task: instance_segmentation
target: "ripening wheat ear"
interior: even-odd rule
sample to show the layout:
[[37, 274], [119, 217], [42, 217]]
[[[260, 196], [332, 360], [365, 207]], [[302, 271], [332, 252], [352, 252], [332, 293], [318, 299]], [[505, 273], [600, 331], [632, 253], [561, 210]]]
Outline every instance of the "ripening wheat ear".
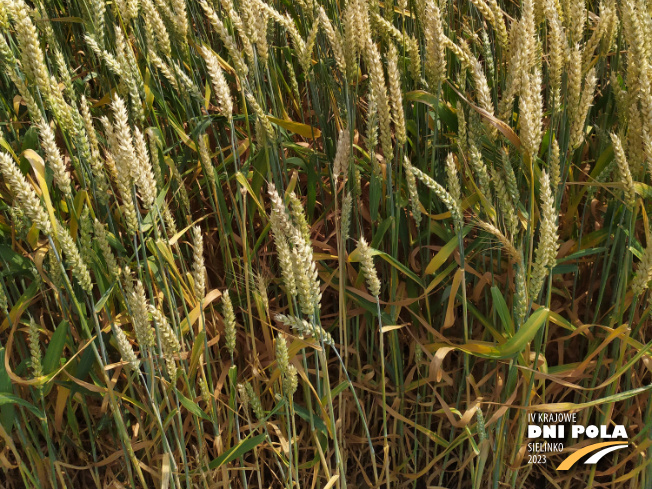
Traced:
[[553, 196], [551, 190], [549, 177], [545, 171], [542, 171], [540, 182], [540, 214], [539, 243], [535, 252], [535, 260], [532, 267], [528, 289], [530, 298], [536, 298], [541, 290], [545, 279], [550, 269], [555, 264], [558, 246], [557, 241], [557, 227]]
[[426, 79], [434, 91], [445, 79], [446, 75], [446, 57], [443, 26], [441, 19], [441, 12], [435, 1], [428, 1], [426, 6], [425, 39], [425, 59], [424, 63], [425, 67]]
[[295, 48], [298, 52], [299, 63], [306, 75], [311, 71], [312, 65], [312, 54], [319, 28], [319, 19], [315, 18], [311, 29], [305, 42], [298, 38], [293, 39], [295, 43]]
[[288, 349], [286, 340], [283, 335], [278, 334], [276, 342], [276, 355], [277, 361], [281, 374], [283, 390], [284, 395], [291, 399], [296, 391], [298, 386], [298, 377], [296, 369], [290, 362]]
[[242, 403], [247, 407], [251, 407], [254, 414], [259, 421], [263, 420], [265, 417], [265, 412], [263, 408], [259, 397], [249, 382], [245, 382], [244, 388], [238, 390], [240, 394]]
[[531, 74], [525, 75], [521, 95], [519, 101], [519, 109], [521, 112], [521, 137], [526, 154], [531, 158], [535, 156], [538, 152], [542, 137], [542, 128], [543, 109], [541, 91], [541, 72], [537, 66]]
[[508, 238], [495, 226], [493, 224], [482, 221], [477, 221], [477, 225], [481, 228], [487, 232], [491, 234], [500, 242], [507, 253], [512, 259], [515, 263], [520, 264], [522, 260], [521, 254], [514, 246], [511, 240]]
[[157, 187], [150, 157], [144, 137], [140, 130], [136, 127], [133, 132], [134, 136], [134, 146], [138, 160], [138, 166], [134, 168], [135, 176], [135, 182], [140, 193], [143, 204], [146, 209], [152, 208], [155, 202], [157, 195]]
[[197, 226], [192, 227], [193, 241], [193, 275], [195, 296], [198, 300], [202, 300], [205, 295], [205, 288], [206, 284], [205, 281], [206, 269], [204, 264], [203, 251], [203, 238], [201, 232], [201, 228]]
[[221, 114], [231, 122], [232, 118], [233, 106], [230, 90], [227, 83], [217, 58], [209, 48], [205, 47], [200, 47], [201, 53], [206, 63], [208, 73], [212, 82], [213, 89], [218, 102], [218, 106]]
[[44, 60], [44, 56], [41, 47], [38, 32], [29, 14], [29, 9], [24, 0], [13, 0], [12, 5], [13, 6], [12, 13], [16, 34], [20, 48], [21, 54], [21, 61], [22, 67], [28, 79], [34, 80], [42, 95], [49, 100], [52, 87], [49, 72]]
[[141, 0], [141, 4], [145, 13], [144, 18], [146, 29], [147, 31], [151, 31], [152, 36], [161, 52], [167, 56], [171, 56], [171, 48], [170, 39], [164, 22], [152, 0]]
[[291, 233], [293, 228], [283, 200], [279, 195], [274, 185], [270, 183], [268, 190], [268, 194], [272, 203], [272, 207], [269, 220], [276, 247], [282, 276], [287, 292], [290, 296], [297, 296], [297, 283], [295, 278], [293, 257], [288, 237]]
[[132, 279], [129, 272], [125, 271], [126, 281], [130, 283], [124, 285], [127, 292], [127, 298], [131, 311], [134, 330], [139, 346], [143, 349], [147, 347], [153, 347], [155, 344], [155, 339], [148, 313], [148, 305], [143, 284], [139, 279], [133, 287]]
[[243, 51], [247, 59], [250, 63], [254, 63], [254, 57], [253, 44], [257, 37], [254, 33], [256, 26], [253, 25], [248, 13], [251, 9], [246, 6], [247, 2], [240, 2], [240, 5], [243, 10], [243, 16], [241, 17], [235, 8], [233, 2], [230, 0], [221, 0], [222, 7], [234, 27], [234, 32], [238, 32], [243, 46]]
[[60, 152], [55, 140], [55, 136], [49, 124], [44, 120], [38, 125], [40, 133], [42, 145], [46, 155], [46, 159], [53, 171], [53, 178], [56, 185], [68, 199], [72, 199], [72, 190], [71, 179], [64, 163]]
[[20, 208], [29, 219], [46, 235], [51, 235], [53, 230], [50, 220], [42, 205], [40, 200], [33, 188], [27, 181], [25, 177], [9, 155], [5, 153], [0, 153], [0, 169], [5, 179], [6, 184], [13, 193], [18, 203]]
[[371, 249], [364, 238], [360, 238], [358, 249], [359, 248], [361, 268], [367, 282], [370, 293], [376, 298], [380, 296], [381, 285], [373, 260], [373, 256], [371, 252]]
[[320, 309], [321, 292], [318, 272], [313, 257], [313, 251], [311, 246], [297, 229], [293, 227], [292, 234], [287, 238], [292, 245], [292, 264], [297, 287], [297, 291], [302, 312], [306, 315], [311, 316], [315, 313], [315, 309]]
[[[369, 74], [371, 81], [371, 90], [376, 106], [380, 131], [380, 140], [383, 153], [386, 159], [391, 159], [393, 156], [393, 149], [391, 133], [391, 116], [383, 66], [379, 51], [377, 45], [369, 38], [367, 41], [365, 52], [365, 60], [369, 68]], [[375, 148], [369, 148], [370, 152]]]
[[614, 153], [621, 180], [624, 186], [624, 190], [625, 202], [630, 209], [634, 207], [636, 199], [636, 194], [633, 180], [630, 168], [626, 158], [624, 150], [620, 139], [617, 135], [612, 133], [611, 138], [613, 143]]
[[459, 226], [463, 221], [463, 217], [461, 205], [461, 202], [454, 200], [452, 196], [439, 184], [426, 174], [416, 168], [412, 167], [412, 170], [417, 178], [423, 183], [439, 197], [449, 210], [455, 224]]
[[135, 354], [132, 346], [123, 330], [117, 325], [113, 325], [113, 329], [118, 349], [121, 355], [122, 360], [124, 361], [131, 370], [138, 370], [140, 363]]
[[344, 129], [340, 132], [337, 146], [336, 153], [333, 163], [333, 174], [336, 180], [342, 172], [347, 175], [350, 156], [350, 135], [348, 129]]
[[647, 246], [644, 250], [636, 271], [634, 277], [631, 282], [631, 288], [635, 297], [639, 296], [647, 289], [652, 278], [652, 237], [648, 235], [646, 240]]
[[88, 292], [92, 291], [92, 284], [90, 275], [88, 268], [67, 228], [65, 227], [57, 220], [54, 227], [57, 239], [65, 256], [67, 264], [72, 268], [73, 275], [84, 290]]
[[175, 379], [176, 377], [177, 369], [175, 361], [175, 355], [179, 353], [181, 346], [175, 331], [173, 330], [164, 314], [158, 309], [152, 305], [149, 306], [149, 311], [158, 328], [163, 357], [166, 363], [166, 368], [171, 379]]
[[548, 28], [548, 77], [552, 99], [558, 108], [560, 105], [560, 99], [562, 76], [566, 45], [566, 39], [562, 24], [555, 6], [555, 0], [546, 0], [545, 11]]
[[225, 345], [230, 356], [233, 360], [233, 357], [236, 345], [236, 320], [233, 305], [228, 290], [226, 290], [222, 296], [223, 306], [222, 314], [223, 313], [225, 328]]
[[[259, 123], [264, 130], [264, 134], [270, 139], [274, 139], [274, 130], [272, 125], [267, 116], [262, 108], [258, 103], [255, 98], [251, 93], [247, 92], [245, 96], [248, 102], [251, 106], [258, 119], [257, 123]], [[261, 134], [258, 136], [263, 136], [264, 140], [264, 136]]]
[[[455, 214], [461, 216], [463, 215], [462, 204], [462, 197], [459, 174], [458, 173], [453, 154], [449, 153], [446, 159], [446, 170], [449, 193], [453, 202], [456, 203], [457, 209]], [[463, 220], [455, 220], [456, 232], [460, 231], [463, 225]]]
[[416, 181], [412, 167], [406, 155], [404, 162], [404, 169], [406, 181], [413, 217], [417, 227], [419, 228], [422, 217], [418, 192]]
[[387, 56], [387, 65], [388, 81], [391, 105], [392, 117], [394, 124], [396, 137], [398, 144], [405, 144], [407, 139], [405, 117], [403, 107], [403, 103], [400, 76], [398, 68], [398, 52], [394, 44], [391, 42]]
[[276, 340], [276, 356], [278, 367], [282, 375], [286, 374], [289, 366], [289, 354], [288, 350], [287, 343], [283, 335], [279, 334]]
[[200, 0], [200, 5], [214, 30], [215, 30], [224, 44], [234, 64], [237, 73], [240, 78], [247, 77], [248, 69], [233, 38], [231, 36], [226, 29], [223, 23], [210, 5], [204, 0]]
[[105, 226], [96, 219], [94, 221], [94, 232], [97, 244], [105, 261], [109, 272], [114, 279], [119, 278], [121, 271], [112, 250], [107, 237]]
[[30, 318], [29, 329], [28, 327], [29, 346], [31, 361], [31, 367], [34, 378], [38, 378], [43, 375], [42, 364], [42, 354], [39, 339], [39, 331], [38, 326], [34, 320]]
[[341, 215], [341, 232], [342, 240], [345, 244], [348, 239], [351, 224], [352, 208], [352, 197], [351, 193], [347, 193], [343, 200]]
[[320, 326], [298, 317], [279, 314], [274, 317], [275, 319], [285, 325], [289, 326], [297, 332], [302, 338], [306, 336], [314, 336], [323, 340], [324, 344], [333, 345], [334, 343], [332, 336]]
[[331, 47], [338, 68], [343, 75], [346, 75], [346, 60], [342, 44], [342, 40], [339, 32], [336, 32], [323, 7], [319, 5], [319, 20]]

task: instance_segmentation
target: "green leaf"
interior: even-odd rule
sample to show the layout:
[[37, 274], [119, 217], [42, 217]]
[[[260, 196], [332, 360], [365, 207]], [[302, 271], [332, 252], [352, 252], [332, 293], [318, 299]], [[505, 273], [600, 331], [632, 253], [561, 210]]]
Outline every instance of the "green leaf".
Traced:
[[47, 375], [53, 372], [58, 367], [63, 350], [66, 341], [69, 325], [68, 321], [64, 320], [57, 327], [50, 340], [43, 362], [43, 373]]
[[550, 311], [545, 308], [540, 308], [531, 315], [525, 323], [520, 328], [515, 335], [502, 345], [500, 345], [497, 349], [501, 358], [507, 358], [512, 357], [521, 352], [525, 347], [534, 337], [539, 330], [545, 323], [548, 317]]
[[501, 319], [503, 326], [503, 330], [508, 332], [509, 334], [513, 335], [514, 331], [514, 326], [511, 315], [508, 308], [507, 304], [502, 294], [496, 285], [491, 287], [491, 292], [495, 309]]
[[31, 412], [36, 416], [40, 418], [45, 418], [44, 413], [38, 408], [17, 396], [10, 394], [0, 393], [0, 406], [8, 404], [15, 404], [25, 408]]
[[379, 248], [382, 244], [382, 240], [387, 231], [389, 230], [393, 221], [393, 217], [391, 216], [382, 221], [382, 222], [375, 231], [370, 246], [373, 248]]
[[40, 144], [37, 129], [32, 125], [25, 133], [21, 139], [21, 151], [25, 151], [27, 149], [31, 149], [35, 151], [40, 150]]
[[31, 261], [16, 252], [8, 245], [0, 245], [0, 259], [7, 264], [8, 273], [27, 273], [31, 276], [33, 265]]
[[382, 181], [380, 177], [373, 171], [370, 179], [369, 202], [369, 210], [371, 218], [373, 222], [377, 221], [379, 214], [379, 205], [381, 200], [382, 188]]
[[549, 309], [544, 308], [540, 308], [532, 314], [516, 333], [515, 335], [504, 343], [499, 345], [494, 345], [482, 342], [469, 342], [456, 348], [473, 355], [485, 358], [496, 359], [507, 359], [515, 356], [524, 350], [526, 346], [534, 337], [538, 331], [545, 323], [550, 313]]
[[455, 236], [447, 242], [435, 255], [431, 260], [427, 266], [425, 270], [425, 274], [427, 275], [435, 273], [446, 261], [457, 247], [458, 247], [459, 241], [457, 236]]
[[94, 308], [94, 312], [96, 313], [100, 313], [114, 288], [116, 284], [115, 281], [105, 292], [99, 300], [95, 303]]
[[564, 262], [573, 260], [588, 256], [605, 252], [608, 249], [605, 247], [597, 247], [593, 248], [589, 248], [580, 250], [565, 257], [561, 258], [557, 260], [557, 264], [560, 264]]
[[204, 419], [208, 421], [212, 421], [210, 417], [194, 402], [184, 396], [179, 391], [178, 396], [181, 403], [186, 409], [196, 416], [200, 418]]
[[405, 100], [422, 103], [437, 111], [438, 116], [448, 127], [451, 131], [457, 131], [457, 117], [439, 98], [432, 94], [422, 90], [416, 90], [404, 94]]
[[[5, 349], [0, 347], [0, 394], [4, 393], [7, 394], [12, 394], [13, 390], [11, 380], [5, 368]], [[15, 417], [15, 409], [13, 405], [9, 404], [0, 407], [0, 422], [7, 433], [11, 433]]]
[[[313, 414], [312, 418], [314, 425], [315, 429], [321, 431], [324, 435], [328, 435], [327, 427], [321, 418], [317, 415]], [[306, 421], [310, 423], [310, 412], [305, 408], [297, 404], [294, 404], [294, 410], [297, 415]]]
[[424, 287], [422, 280], [411, 270], [406, 266], [401, 263], [393, 257], [386, 253], [382, 252], [378, 255], [386, 261], [391, 265], [404, 274], [410, 278], [422, 287]]
[[221, 455], [208, 464], [210, 469], [216, 469], [232, 461], [250, 451], [263, 442], [265, 438], [264, 433], [251, 438], [247, 438], [243, 440], [236, 445], [227, 450]]
[[559, 412], [576, 411], [599, 405], [609, 405], [616, 402], [620, 402], [643, 393], [651, 389], [652, 389], [652, 385], [648, 385], [643, 387], [633, 389], [612, 395], [602, 398], [592, 400], [587, 402], [579, 403], [566, 402], [554, 403], [540, 404], [526, 408], [529, 410], [535, 410], [539, 412]]

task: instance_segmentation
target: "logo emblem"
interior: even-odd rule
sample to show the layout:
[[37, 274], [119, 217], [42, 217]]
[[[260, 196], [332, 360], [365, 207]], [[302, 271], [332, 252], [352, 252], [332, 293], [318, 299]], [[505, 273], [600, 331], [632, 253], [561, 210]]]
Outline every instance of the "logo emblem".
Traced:
[[603, 442], [589, 445], [569, 455], [557, 468], [558, 471], [564, 471], [568, 470], [580, 459], [584, 456], [594, 451], [598, 450], [595, 454], [585, 461], [585, 464], [595, 464], [603, 457], [609, 453], [616, 450], [627, 447], [627, 443], [615, 441], [616, 442]]

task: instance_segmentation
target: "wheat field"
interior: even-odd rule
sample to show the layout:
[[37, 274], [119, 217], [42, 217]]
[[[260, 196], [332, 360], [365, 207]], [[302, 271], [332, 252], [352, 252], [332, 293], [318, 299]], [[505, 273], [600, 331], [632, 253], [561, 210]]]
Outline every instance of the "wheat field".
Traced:
[[[652, 2], [648, 0], [466, 0], [295, 0], [0, 0], [0, 488], [272, 488], [501, 489], [652, 488], [652, 300], [652, 245], [648, 212], [652, 212]], [[568, 472], [556, 469], [565, 457], [595, 441], [585, 435], [531, 463], [530, 413], [574, 413], [583, 425], [625, 426], [628, 446], [596, 464], [580, 463]]]

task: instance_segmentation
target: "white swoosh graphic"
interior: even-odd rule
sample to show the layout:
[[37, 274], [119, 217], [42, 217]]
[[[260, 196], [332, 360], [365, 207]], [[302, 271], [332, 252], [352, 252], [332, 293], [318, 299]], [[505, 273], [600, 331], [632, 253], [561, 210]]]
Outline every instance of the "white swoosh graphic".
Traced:
[[608, 447], [601, 450], [597, 452], [588, 459], [586, 460], [585, 464], [595, 464], [603, 457], [609, 453], [616, 450], [627, 447], [627, 443], [622, 445], [617, 445]]

